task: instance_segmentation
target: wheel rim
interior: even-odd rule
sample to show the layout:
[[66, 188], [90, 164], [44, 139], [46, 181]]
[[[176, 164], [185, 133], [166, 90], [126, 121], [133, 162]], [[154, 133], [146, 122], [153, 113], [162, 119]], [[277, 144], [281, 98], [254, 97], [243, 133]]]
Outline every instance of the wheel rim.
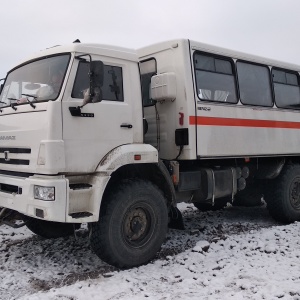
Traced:
[[296, 178], [292, 183], [290, 189], [290, 202], [293, 208], [299, 210], [300, 208], [300, 177], [298, 178]]
[[133, 206], [128, 209], [124, 217], [123, 222], [123, 237], [126, 243], [132, 247], [137, 248], [141, 247], [147, 243], [150, 239], [153, 233], [154, 223], [154, 214], [152, 210], [148, 205], [139, 203]]

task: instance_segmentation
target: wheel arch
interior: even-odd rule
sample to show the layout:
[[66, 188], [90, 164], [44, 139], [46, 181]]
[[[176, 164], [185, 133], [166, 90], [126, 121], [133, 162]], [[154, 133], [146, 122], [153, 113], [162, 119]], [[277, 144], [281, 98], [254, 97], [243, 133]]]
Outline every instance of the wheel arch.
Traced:
[[156, 163], [132, 164], [123, 165], [110, 175], [111, 177], [107, 184], [106, 189], [104, 193], [104, 198], [106, 192], [114, 188], [121, 180], [126, 179], [138, 178], [144, 180], [150, 181], [160, 189], [164, 195], [167, 200], [168, 206], [177, 204], [176, 203], [175, 189], [170, 176], [167, 169], [161, 160]]

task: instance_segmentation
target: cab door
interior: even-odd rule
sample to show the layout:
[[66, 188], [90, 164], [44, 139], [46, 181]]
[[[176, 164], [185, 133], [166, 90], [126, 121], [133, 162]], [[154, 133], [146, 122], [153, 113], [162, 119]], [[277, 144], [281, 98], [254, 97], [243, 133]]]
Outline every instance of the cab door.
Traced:
[[102, 101], [97, 103], [88, 103], [80, 109], [80, 113], [75, 116], [70, 112], [83, 104], [83, 91], [89, 87], [89, 61], [75, 60], [69, 77], [69, 81], [66, 88], [65, 97], [62, 103], [63, 129], [63, 136], [65, 151], [66, 171], [74, 173], [86, 173], [94, 171], [99, 163], [109, 151], [121, 145], [133, 143], [134, 128], [133, 127], [132, 105], [127, 86], [129, 82], [129, 66], [130, 62], [116, 59], [106, 60], [100, 58], [104, 64], [104, 78], [102, 90]]

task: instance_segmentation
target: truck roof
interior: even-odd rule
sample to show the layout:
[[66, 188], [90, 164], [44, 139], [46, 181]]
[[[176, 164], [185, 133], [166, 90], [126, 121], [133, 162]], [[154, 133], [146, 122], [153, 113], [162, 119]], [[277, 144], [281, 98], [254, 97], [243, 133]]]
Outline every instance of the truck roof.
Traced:
[[18, 63], [17, 67], [18, 66], [35, 59], [46, 56], [55, 55], [55, 54], [72, 52], [85, 53], [106, 56], [114, 56], [114, 57], [137, 62], [138, 58], [136, 51], [133, 49], [126, 48], [115, 46], [101, 44], [85, 43], [70, 43], [72, 44], [60, 45], [54, 46], [40, 51], [35, 53]]
[[141, 59], [152, 54], [171, 48], [175, 48], [181, 45], [186, 46], [190, 45], [191, 49], [215, 54], [230, 57], [236, 59], [244, 60], [256, 63], [261, 64], [299, 71], [300, 73], [300, 65], [278, 60], [243, 52], [221, 47], [208, 44], [187, 39], [177, 39], [154, 44], [144, 47], [137, 50], [140, 59]]
[[98, 54], [104, 56], [114, 56], [114, 57], [137, 62], [145, 57], [164, 50], [180, 46], [186, 46], [190, 45], [191, 49], [215, 54], [248, 61], [256, 63], [288, 69], [300, 72], [300, 65], [256, 55], [244, 52], [229, 49], [204, 43], [186, 39], [175, 39], [154, 44], [135, 50], [136, 49], [125, 48], [111, 45], [88, 43], [74, 43], [54, 46], [40, 51], [21, 61], [17, 66], [40, 57], [61, 53], [74, 52], [94, 54]]

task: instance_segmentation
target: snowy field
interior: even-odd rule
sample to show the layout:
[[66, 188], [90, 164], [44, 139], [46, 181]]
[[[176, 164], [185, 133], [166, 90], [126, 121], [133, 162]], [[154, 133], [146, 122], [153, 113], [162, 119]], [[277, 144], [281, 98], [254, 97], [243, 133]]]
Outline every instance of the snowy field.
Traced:
[[164, 299], [271, 299], [300, 299], [300, 223], [283, 226], [270, 219], [266, 207], [245, 208], [241, 207], [228, 207], [222, 211], [201, 213], [191, 205], [181, 205], [186, 230], [170, 230], [165, 243], [155, 259], [147, 265], [129, 270], [118, 270], [102, 262], [91, 251], [88, 244], [88, 234], [85, 228], [80, 229], [77, 237], [62, 238], [55, 240], [45, 240], [32, 234], [25, 227], [14, 230], [4, 225], [0, 226], [0, 299], [31, 299], [42, 300], [46, 299], [65, 300], [90, 299], [128, 299], [132, 300], [149, 299], [153, 300]]

